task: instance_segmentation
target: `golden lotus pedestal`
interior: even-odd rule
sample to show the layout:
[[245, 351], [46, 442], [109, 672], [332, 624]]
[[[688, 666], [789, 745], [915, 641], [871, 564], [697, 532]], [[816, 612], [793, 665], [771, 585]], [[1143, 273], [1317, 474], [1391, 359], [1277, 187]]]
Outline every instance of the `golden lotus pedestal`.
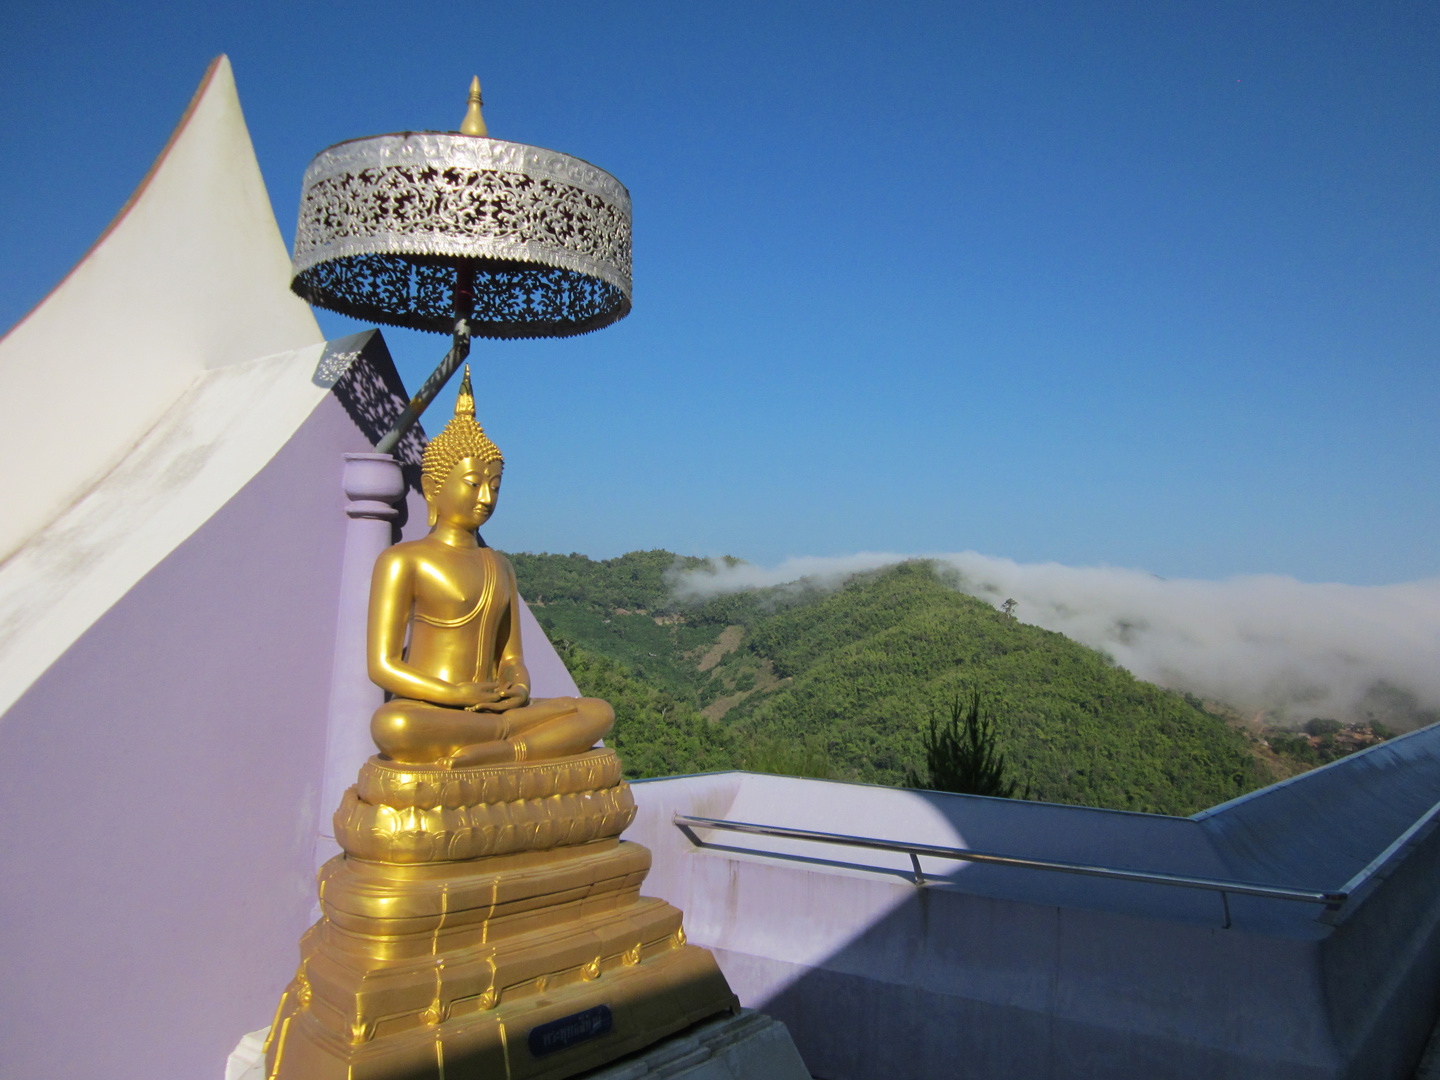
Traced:
[[302, 937], [300, 968], [282, 998], [267, 1046], [266, 1075], [277, 1080], [456, 1080], [468, 1077], [513, 1080], [560, 1080], [636, 1050], [738, 1004], [709, 952], [685, 943], [679, 909], [638, 893], [650, 866], [649, 850], [617, 838], [634, 817], [634, 803], [612, 751], [600, 750], [558, 761], [448, 771], [371, 759], [336, 815], [336, 834], [347, 854], [327, 862], [318, 875], [323, 918]]

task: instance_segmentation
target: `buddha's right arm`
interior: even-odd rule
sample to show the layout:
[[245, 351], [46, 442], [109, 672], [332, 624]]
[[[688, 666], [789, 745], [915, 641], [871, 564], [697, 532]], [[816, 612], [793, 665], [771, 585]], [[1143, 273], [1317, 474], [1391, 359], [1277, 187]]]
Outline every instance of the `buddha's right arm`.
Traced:
[[477, 704], [477, 687], [473, 684], [457, 684], [438, 679], [415, 669], [404, 662], [404, 646], [414, 594], [413, 581], [414, 569], [411, 561], [391, 548], [381, 554], [373, 570], [369, 602], [367, 636], [367, 669], [372, 681], [397, 696], [455, 707]]

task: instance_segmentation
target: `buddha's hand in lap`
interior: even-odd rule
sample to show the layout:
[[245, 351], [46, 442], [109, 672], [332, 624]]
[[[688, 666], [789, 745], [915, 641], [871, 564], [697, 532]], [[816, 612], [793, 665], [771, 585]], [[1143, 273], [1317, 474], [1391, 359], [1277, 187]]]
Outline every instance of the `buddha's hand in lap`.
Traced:
[[528, 687], [504, 682], [479, 683], [465, 684], [467, 690], [474, 690], [465, 696], [475, 699], [463, 707], [468, 711], [475, 712], [497, 712], [504, 711], [527, 704], [529, 700]]

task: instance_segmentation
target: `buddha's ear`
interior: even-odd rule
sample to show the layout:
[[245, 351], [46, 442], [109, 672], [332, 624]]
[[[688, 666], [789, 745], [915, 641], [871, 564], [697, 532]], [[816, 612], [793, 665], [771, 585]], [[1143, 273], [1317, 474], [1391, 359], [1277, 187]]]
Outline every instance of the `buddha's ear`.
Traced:
[[421, 480], [421, 488], [426, 501], [428, 522], [429, 527], [433, 528], [439, 520], [434, 500], [440, 485], [431, 475], [422, 473]]

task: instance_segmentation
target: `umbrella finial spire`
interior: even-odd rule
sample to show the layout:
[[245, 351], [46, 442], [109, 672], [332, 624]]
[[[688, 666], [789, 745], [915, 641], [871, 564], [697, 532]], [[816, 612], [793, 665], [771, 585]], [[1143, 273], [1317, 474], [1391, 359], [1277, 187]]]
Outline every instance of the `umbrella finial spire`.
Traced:
[[482, 113], [482, 107], [483, 103], [480, 80], [475, 76], [470, 87], [468, 101], [468, 109], [459, 129], [460, 133], [465, 135], [485, 137], [489, 134]]

